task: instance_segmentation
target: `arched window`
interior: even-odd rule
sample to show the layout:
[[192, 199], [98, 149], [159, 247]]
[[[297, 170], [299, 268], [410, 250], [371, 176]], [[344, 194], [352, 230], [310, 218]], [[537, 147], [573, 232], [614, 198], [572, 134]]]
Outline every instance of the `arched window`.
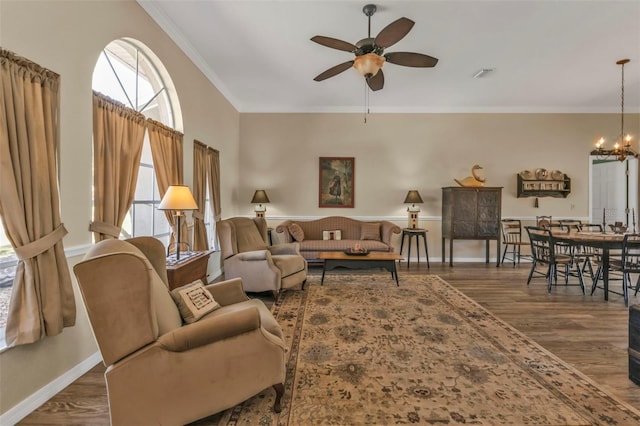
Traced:
[[[93, 89], [151, 118], [177, 130], [181, 130], [182, 122], [179, 104], [172, 82], [166, 70], [158, 58], [143, 43], [130, 39], [119, 39], [108, 44], [99, 57], [93, 75]], [[168, 244], [170, 228], [163, 212], [155, 209], [160, 200], [148, 137], [145, 137], [138, 179], [133, 204], [123, 224], [121, 236], [125, 238], [144, 235], [153, 236]]]

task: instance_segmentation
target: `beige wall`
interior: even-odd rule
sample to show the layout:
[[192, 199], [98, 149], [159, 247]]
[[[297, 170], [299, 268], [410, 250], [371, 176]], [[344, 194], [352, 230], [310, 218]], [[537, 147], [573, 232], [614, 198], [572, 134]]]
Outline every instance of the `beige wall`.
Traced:
[[[282, 218], [339, 215], [392, 219], [402, 226], [406, 224], [406, 207], [403, 203], [408, 189], [418, 189], [425, 203], [421, 207], [421, 222], [428, 230], [430, 255], [435, 258], [441, 254], [441, 187], [456, 186], [454, 179], [469, 176], [472, 165], [478, 164], [483, 167], [487, 186], [504, 186], [502, 216], [533, 220], [538, 215], [551, 215], [555, 217], [588, 217], [589, 152], [598, 136], [607, 131], [615, 135], [619, 125], [619, 115], [613, 114], [370, 114], [365, 125], [362, 114], [241, 114], [239, 210], [245, 214], [251, 214], [252, 207], [249, 203], [254, 190], [260, 188], [266, 189], [271, 201], [267, 213], [271, 225], [276, 225]], [[322, 156], [338, 156], [355, 157], [355, 208], [318, 208], [318, 159]], [[516, 198], [516, 173], [526, 169], [563, 170], [572, 180], [572, 193], [566, 198], [539, 198], [539, 208], [534, 208], [534, 198]], [[483, 258], [483, 242], [455, 242], [455, 256], [470, 259]], [[637, 135], [640, 128], [640, 115], [634, 114], [626, 120], [628, 130]]]
[[[173, 80], [181, 105], [185, 137], [185, 182], [192, 185], [192, 140], [197, 139], [221, 151], [222, 207], [226, 215], [234, 213], [233, 190], [237, 185], [239, 114], [134, 0], [116, 1], [23, 1], [1, 0], [0, 5], [0, 45], [61, 75], [61, 161], [60, 182], [62, 218], [69, 233], [64, 241], [65, 248], [82, 252], [83, 247], [91, 243], [91, 235], [87, 230], [91, 213], [91, 163], [92, 117], [91, 76], [100, 51], [111, 41], [123, 37], [131, 37], [145, 44], [159, 57]], [[10, 349], [0, 354], [0, 414], [4, 413], [94, 353], [96, 349], [83, 308], [80, 299], [76, 326], [67, 329], [60, 335], [32, 345]], [[70, 266], [77, 261], [79, 257], [70, 259]]]
[[[127, 36], [143, 42], [160, 58], [172, 78], [182, 107], [185, 138], [185, 183], [192, 184], [192, 139], [197, 139], [221, 151], [223, 217], [253, 214], [249, 201], [255, 189], [266, 188], [272, 201], [267, 210], [273, 225], [285, 217], [313, 217], [333, 214], [394, 219], [401, 225], [405, 223], [404, 197], [408, 189], [419, 189], [425, 201], [421, 216], [428, 229], [432, 258], [439, 254], [440, 187], [454, 184], [453, 179], [467, 176], [473, 163], [483, 165], [488, 185], [504, 187], [503, 216], [533, 217], [537, 214], [587, 217], [588, 152], [594, 138], [608, 128], [614, 135], [620, 119], [617, 115], [425, 114], [371, 114], [365, 126], [361, 114], [239, 114], [133, 0], [113, 1], [24, 1], [0, 0], [0, 45], [30, 59], [62, 75], [61, 172], [62, 217], [69, 232], [64, 245], [69, 249], [80, 251], [92, 241], [87, 229], [91, 211], [91, 73], [101, 49], [114, 39]], [[79, 305], [77, 326], [36, 344], [10, 349], [0, 354], [0, 416], [90, 356], [96, 349], [77, 293]], [[318, 209], [317, 204], [319, 156], [352, 156], [356, 158], [356, 197], [354, 209]], [[533, 209], [533, 199], [515, 199], [515, 172], [538, 167], [561, 170], [572, 176], [573, 193], [566, 199], [540, 198], [540, 208]], [[628, 120], [630, 132], [640, 134], [640, 118], [637, 114]], [[479, 257], [477, 243], [464, 246], [461, 255]], [[79, 260], [80, 256], [70, 257], [70, 267]]]

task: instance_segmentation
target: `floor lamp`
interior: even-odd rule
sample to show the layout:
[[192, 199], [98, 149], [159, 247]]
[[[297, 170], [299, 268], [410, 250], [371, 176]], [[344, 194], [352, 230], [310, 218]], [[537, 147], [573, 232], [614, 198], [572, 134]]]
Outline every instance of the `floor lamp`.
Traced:
[[183, 211], [190, 211], [197, 210], [198, 207], [192, 194], [188, 186], [184, 185], [170, 185], [158, 206], [158, 210], [170, 210], [175, 211], [177, 235], [176, 244], [176, 260], [180, 261], [180, 245], [181, 223], [181, 219], [184, 215]]

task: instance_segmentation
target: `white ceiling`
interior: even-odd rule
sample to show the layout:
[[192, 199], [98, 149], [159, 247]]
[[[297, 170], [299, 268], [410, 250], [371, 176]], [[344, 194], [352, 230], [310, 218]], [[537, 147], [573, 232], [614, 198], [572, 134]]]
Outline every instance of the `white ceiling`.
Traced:
[[[415, 20], [415, 25], [406, 37], [384, 52], [409, 51], [427, 54], [440, 60], [435, 68], [412, 68], [389, 64], [384, 65], [385, 88], [370, 94], [370, 112], [620, 112], [621, 68], [615, 61], [624, 58], [632, 59], [625, 67], [625, 112], [640, 112], [640, 0], [613, 1], [531, 0], [492, 1], [474, 0], [449, 0], [445, 1], [378, 1], [371, 29], [373, 38], [386, 25], [403, 16]], [[137, 0], [140, 4], [240, 112], [362, 112], [364, 108], [365, 82], [353, 68], [319, 83], [312, 79], [322, 71], [353, 58], [350, 53], [324, 47], [309, 40], [313, 35], [323, 35], [354, 43], [367, 36], [367, 18], [361, 11], [367, 1], [295, 1]], [[493, 68], [493, 72], [480, 79], [471, 78], [480, 68]]]

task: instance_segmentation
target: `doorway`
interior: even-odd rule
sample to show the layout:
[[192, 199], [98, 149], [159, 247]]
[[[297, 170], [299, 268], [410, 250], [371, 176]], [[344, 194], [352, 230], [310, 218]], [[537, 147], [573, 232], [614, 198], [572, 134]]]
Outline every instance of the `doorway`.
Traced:
[[590, 156], [590, 211], [590, 223], [602, 223], [603, 219], [607, 225], [616, 222], [621, 222], [627, 225], [630, 231], [637, 229], [638, 221], [638, 159], [633, 157], [620, 162], [613, 158], [600, 158], [596, 156]]

